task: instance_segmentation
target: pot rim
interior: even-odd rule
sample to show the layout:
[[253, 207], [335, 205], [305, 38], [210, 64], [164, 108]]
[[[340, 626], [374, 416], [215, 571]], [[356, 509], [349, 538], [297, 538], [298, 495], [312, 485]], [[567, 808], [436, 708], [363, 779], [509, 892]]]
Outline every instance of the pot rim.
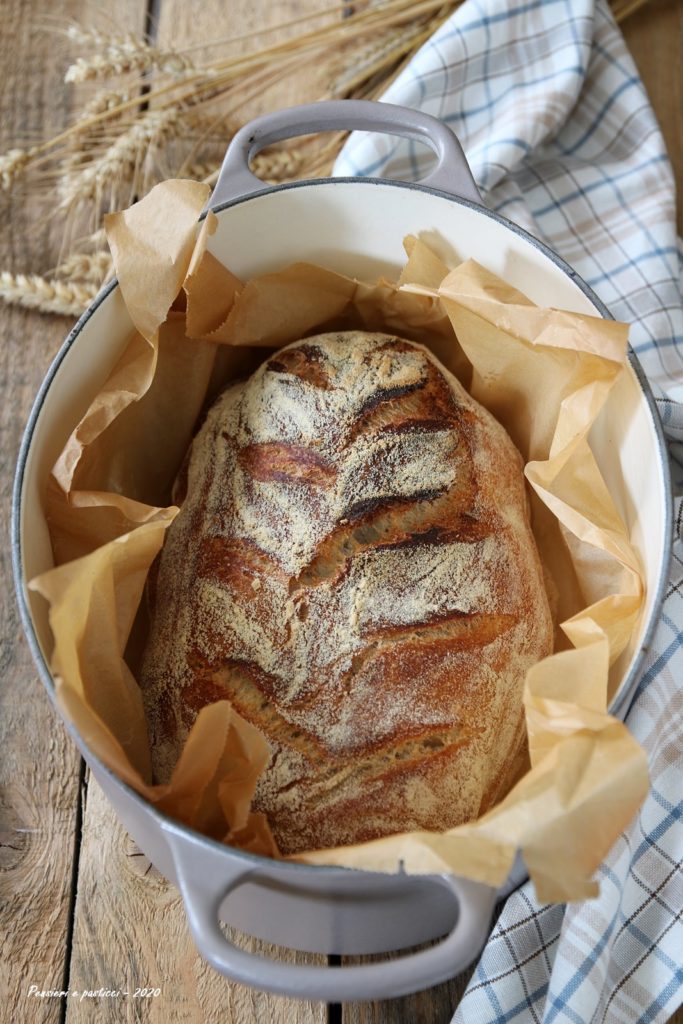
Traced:
[[[115, 277], [93, 300], [70, 331], [51, 363], [33, 403], [20, 445], [12, 493], [11, 520], [11, 548], [14, 583], [22, 625], [39, 675], [54, 706], [87, 763], [93, 762], [127, 796], [132, 798], [154, 817], [159, 827], [165, 832], [167, 825], [192, 837], [198, 837], [228, 854], [245, 858], [256, 866], [266, 863], [287, 871], [355, 872], [362, 869], [277, 860], [233, 847], [189, 827], [161, 811], [120, 778], [88, 748], [72, 722], [62, 715], [57, 705], [54, 681], [36, 635], [24, 588], [21, 536], [22, 494], [26, 465], [36, 425], [48, 393], [65, 357], [95, 312], [119, 285]], [[436, 196], [466, 207], [501, 224], [538, 250], [567, 275], [589, 300], [604, 319], [614, 319], [605, 305], [570, 265], [549, 247], [512, 221], [482, 205], [427, 185], [384, 178], [340, 176], [266, 185], [260, 190], [208, 207], [198, 219], [203, 222], [209, 210], [217, 214], [227, 209], [269, 194], [312, 186], [331, 186], [351, 183], [369, 187], [380, 185], [413, 190]], [[660, 418], [650, 386], [639, 360], [628, 342], [628, 358], [646, 403], [654, 429], [665, 490], [663, 565], [653, 600], [651, 617], [629, 671], [622, 682], [609, 710], [613, 716], [625, 717], [634, 695], [635, 684], [645, 655], [653, 639], [668, 580], [667, 570], [671, 560], [673, 520], [673, 495], [666, 445]]]

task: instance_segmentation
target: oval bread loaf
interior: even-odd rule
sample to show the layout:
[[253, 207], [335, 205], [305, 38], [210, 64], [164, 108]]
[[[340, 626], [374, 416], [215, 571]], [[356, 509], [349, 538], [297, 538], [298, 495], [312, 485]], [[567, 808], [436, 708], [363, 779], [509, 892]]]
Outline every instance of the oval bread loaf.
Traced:
[[272, 747], [272, 758], [257, 787], [253, 809], [265, 811], [282, 853], [364, 841], [394, 832], [421, 829], [442, 831], [480, 815], [505, 794], [521, 769], [525, 748], [522, 690], [526, 668], [552, 651], [553, 628], [529, 517], [521, 457], [504, 430], [422, 346], [384, 334], [348, 332], [311, 337], [274, 353], [249, 379], [229, 386], [210, 409], [176, 485], [182, 510], [170, 528], [149, 587], [151, 626], [141, 677], [156, 780], [167, 781], [199, 709], [226, 696], [242, 716], [261, 729]]

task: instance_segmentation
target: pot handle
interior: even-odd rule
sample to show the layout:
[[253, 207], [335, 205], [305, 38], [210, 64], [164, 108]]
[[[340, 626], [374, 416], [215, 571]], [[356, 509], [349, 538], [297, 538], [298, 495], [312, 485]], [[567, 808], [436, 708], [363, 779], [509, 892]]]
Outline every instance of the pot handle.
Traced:
[[219, 907], [230, 892], [249, 881], [258, 881], [259, 865], [247, 855], [239, 866], [230, 865], [228, 879], [217, 872], [216, 852], [203, 840], [166, 825], [174, 861], [178, 886], [182, 894], [190, 929], [198, 951], [216, 970], [233, 981], [287, 996], [333, 1002], [386, 999], [425, 989], [451, 978], [471, 963], [483, 946], [488, 933], [496, 892], [493, 888], [451, 875], [429, 876], [440, 880], [456, 899], [458, 906], [457, 919], [452, 931], [435, 946], [393, 960], [346, 967], [304, 965], [270, 959], [247, 952], [233, 944], [219, 925]]
[[234, 136], [227, 150], [214, 191], [209, 203], [211, 209], [271, 187], [249, 171], [249, 161], [261, 150], [269, 145], [292, 137], [330, 130], [363, 130], [386, 133], [426, 143], [438, 157], [437, 167], [422, 180], [422, 184], [481, 205], [481, 198], [459, 141], [449, 127], [439, 119], [411, 108], [379, 102], [360, 100], [331, 100], [293, 107], [264, 115], [243, 126]]

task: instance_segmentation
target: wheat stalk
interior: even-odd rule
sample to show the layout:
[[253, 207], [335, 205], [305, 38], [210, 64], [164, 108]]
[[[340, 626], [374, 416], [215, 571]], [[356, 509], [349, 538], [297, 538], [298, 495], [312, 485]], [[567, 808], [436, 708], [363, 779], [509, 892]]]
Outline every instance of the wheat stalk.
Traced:
[[[439, 10], [444, 21], [450, 7], [440, 0], [384, 0], [350, 19], [303, 34], [297, 38], [208, 64], [196, 69], [182, 51], [161, 51], [133, 37], [108, 37], [94, 31], [88, 31], [72, 26], [68, 33], [74, 42], [111, 44], [113, 56], [129, 57], [139, 70], [149, 70], [152, 66], [173, 72], [183, 69], [183, 75], [150, 90], [145, 99], [157, 109], [160, 102], [178, 104], [211, 100], [245, 76], [273, 66], [274, 62], [289, 59], [294, 68], [299, 67], [302, 56], [313, 58], [317, 53], [321, 59], [337, 52], [340, 44], [347, 44], [368, 34], [405, 23], [413, 18]], [[47, 159], [51, 153], [57, 154], [60, 145], [86, 129], [129, 113], [139, 107], [140, 97], [132, 97], [83, 119], [32, 149], [30, 161], [22, 163], [22, 169], [29, 163]], [[89, 75], [84, 65], [82, 71], [70, 73], [70, 80], [85, 80]], [[112, 70], [124, 72], [125, 61]], [[309, 16], [294, 21], [315, 19]], [[280, 27], [273, 26], [271, 32]]]
[[202, 182], [212, 183], [212, 181], [216, 179], [220, 169], [220, 161], [208, 162], [198, 161], [184, 165], [179, 174], [185, 177]]
[[93, 253], [75, 252], [56, 267], [53, 272], [55, 277], [87, 283], [101, 284], [104, 279], [112, 273], [112, 258], [110, 252], [102, 250]]
[[649, 0], [612, 0], [612, 8], [615, 19], [617, 23], [621, 23], [635, 13], [649, 2]]
[[64, 80], [68, 83], [80, 83], [94, 79], [157, 70], [179, 76], [196, 69], [193, 62], [176, 50], [163, 50], [147, 43], [132, 34], [114, 37], [104, 35], [96, 30], [85, 30], [79, 26], [71, 26], [66, 33], [72, 42], [92, 48], [99, 48], [102, 52], [86, 57], [79, 57], [66, 71]]
[[[213, 183], [219, 174], [218, 142], [221, 150], [243, 121], [245, 105], [312, 62], [327, 70], [326, 97], [379, 97], [412, 58], [417, 48], [448, 19], [463, 0], [378, 0], [352, 12], [354, 17], [313, 27], [317, 19], [334, 11], [349, 13], [350, 2], [322, 9], [274, 26], [181, 49], [156, 48], [135, 35], [113, 35], [71, 24], [65, 33], [71, 43], [89, 50], [66, 69], [67, 82], [97, 82], [106, 78], [123, 78], [117, 87], [101, 88], [82, 106], [78, 117], [63, 131], [37, 145], [13, 148], [0, 157], [0, 190], [8, 191], [23, 175], [48, 189], [58, 185], [63, 200], [56, 209], [71, 218], [90, 207], [92, 228], [105, 210], [143, 193], [161, 174], [167, 162], [193, 177]], [[47, 311], [74, 314], [93, 297], [95, 285], [112, 271], [108, 256], [100, 250], [104, 243], [100, 231], [79, 245], [94, 252], [77, 252], [60, 262], [50, 277], [2, 274], [0, 296], [9, 302]], [[338, 132], [324, 140], [260, 152], [251, 164], [255, 174], [272, 183], [328, 173], [346, 135]], [[306, 26], [297, 36], [260, 46], [247, 43], [253, 36]], [[614, 17], [620, 22], [645, 5], [649, 0], [611, 0]], [[199, 65], [189, 56], [191, 51], [227, 46], [231, 53]], [[207, 117], [204, 112], [219, 103], [221, 112]]]
[[290, 178], [294, 178], [302, 168], [306, 158], [305, 153], [299, 149], [287, 149], [257, 154], [252, 161], [252, 170], [259, 177], [273, 181], [280, 181]]
[[374, 69], [383, 64], [400, 47], [412, 50], [413, 40], [422, 34], [422, 24], [408, 30], [396, 29], [380, 37], [370, 39], [364, 46], [354, 49], [352, 61], [349, 60], [349, 55], [344, 52], [340, 55], [337, 63], [341, 66], [341, 70], [332, 81], [330, 92], [335, 95], [344, 95], [353, 90], [357, 82], [363, 79], [368, 72], [375, 73]]
[[89, 283], [51, 281], [41, 276], [35, 275], [13, 274], [3, 270], [0, 274], [0, 296], [6, 303], [37, 311], [68, 316], [80, 315], [87, 307], [99, 291], [99, 286]]
[[[174, 102], [185, 102], [192, 96], [196, 100], [204, 93], [218, 92], [240, 77], [288, 55], [328, 58], [337, 53], [340, 46], [348, 46], [351, 59], [353, 54], [351, 45], [365, 38], [376, 38], [378, 33], [390, 31], [394, 26], [404, 26], [423, 17], [433, 17], [432, 30], [436, 29], [459, 6], [460, 0], [445, 3], [441, 0], [382, 0], [349, 18], [303, 34], [294, 39], [197, 67], [186, 57], [189, 50], [159, 50], [133, 36], [109, 37], [97, 32], [72, 26], [67, 33], [72, 41], [112, 48], [114, 56], [110, 62], [115, 64], [116, 55], [131, 58], [138, 69], [156, 67], [176, 76], [172, 81], [150, 90], [149, 97], [155, 106], [175, 91]], [[73, 133], [88, 127], [80, 122], [34, 148], [29, 161], [22, 161], [6, 179], [10, 184], [21, 170], [45, 153], [55, 149]], [[139, 106], [139, 98], [133, 97], [92, 116], [92, 124], [119, 117]], [[617, 20], [622, 20], [649, 0], [612, 0]], [[316, 17], [330, 13], [329, 9], [284, 22], [285, 26], [314, 21]], [[216, 40], [207, 45], [216, 46], [249, 38], [253, 32], [234, 39]], [[87, 60], [79, 72], [71, 72], [77, 78], [94, 76], [86, 69]], [[275, 31], [284, 26], [277, 25], [266, 31]], [[349, 4], [341, 4], [338, 10], [348, 9]], [[113, 71], [124, 70], [118, 64]]]
[[139, 170], [142, 159], [151, 147], [175, 136], [180, 131], [182, 112], [180, 108], [172, 108], [147, 111], [135, 122], [99, 156], [78, 173], [67, 175], [62, 184], [61, 208], [71, 207], [90, 200], [99, 203], [106, 188], [113, 185], [117, 179]]
[[30, 161], [34, 153], [34, 149], [26, 149], [15, 148], [10, 150], [5, 154], [0, 157], [0, 190], [9, 191], [12, 187], [16, 179], [23, 171]]
[[119, 90], [104, 90], [97, 93], [84, 107], [76, 123], [76, 126], [87, 123], [94, 117], [104, 112], [108, 112], [126, 103], [131, 97], [130, 91], [123, 92]]
[[[289, 149], [260, 153], [251, 161], [251, 168], [254, 174], [268, 182], [277, 182], [295, 178], [306, 162], [307, 154], [301, 150], [295, 149]], [[215, 183], [221, 166], [220, 161], [198, 161], [186, 164], [182, 171], [183, 176], [196, 180], [211, 184]]]
[[[197, 70], [187, 82], [171, 82], [152, 90], [147, 99], [155, 102], [180, 88], [185, 88], [185, 98], [227, 86], [233, 79], [238, 79], [243, 72], [261, 68], [284, 56], [295, 56], [299, 59], [313, 49], [336, 52], [341, 42], [347, 42], [368, 32], [372, 32], [386, 27], [381, 19], [386, 19], [386, 25], [403, 24], [415, 14], [433, 11], [438, 8], [444, 11], [442, 21], [448, 16], [442, 0], [423, 0], [418, 5], [412, 0], [386, 0], [351, 19], [303, 35], [294, 40], [289, 40], [237, 57], [211, 63]], [[45, 148], [61, 143], [70, 133], [71, 129], [67, 129], [43, 145]], [[119, 114], [131, 108], [138, 101], [130, 100], [111, 112]], [[102, 120], [107, 114], [101, 114], [94, 120]]]

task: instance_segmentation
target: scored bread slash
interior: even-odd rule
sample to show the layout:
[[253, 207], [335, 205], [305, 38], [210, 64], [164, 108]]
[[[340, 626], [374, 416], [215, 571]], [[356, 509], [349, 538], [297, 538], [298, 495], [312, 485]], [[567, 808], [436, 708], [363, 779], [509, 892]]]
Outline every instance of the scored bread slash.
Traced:
[[246, 382], [233, 383], [218, 397], [193, 443], [187, 473], [187, 497], [164, 542], [152, 606], [152, 623], [141, 674], [157, 782], [167, 781], [200, 708], [223, 697], [265, 734], [272, 749], [271, 762], [257, 784], [253, 808], [265, 812], [282, 853], [347, 844], [414, 829], [443, 831], [481, 815], [505, 794], [525, 767], [523, 684], [527, 668], [553, 651], [553, 626], [529, 519], [522, 460], [503, 428], [424, 347], [390, 335], [355, 331], [315, 336], [276, 351]]

